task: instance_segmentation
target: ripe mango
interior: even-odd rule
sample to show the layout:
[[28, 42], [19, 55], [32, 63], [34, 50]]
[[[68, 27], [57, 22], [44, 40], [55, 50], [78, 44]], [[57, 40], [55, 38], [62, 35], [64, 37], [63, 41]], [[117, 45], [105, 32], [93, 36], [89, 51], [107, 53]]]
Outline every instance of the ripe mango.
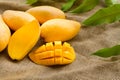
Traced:
[[7, 47], [11, 34], [9, 27], [7, 26], [3, 20], [2, 16], [0, 14], [0, 53], [2, 51]]
[[51, 6], [37, 6], [39, 7], [34, 7], [27, 10], [26, 12], [27, 12], [34, 16], [41, 24], [47, 21], [48, 20], [56, 18], [60, 18], [64, 19], [65, 17], [65, 13], [59, 9]]
[[40, 27], [39, 22], [35, 21], [37, 20], [32, 20], [34, 21], [28, 23], [28, 24], [23, 25], [21, 28], [14, 32], [10, 39], [8, 46], [8, 53], [11, 59], [16, 60], [20, 60], [24, 58], [28, 53], [35, 45], [39, 38], [40, 34]]
[[37, 49], [29, 54], [30, 59], [37, 64], [46, 65], [48, 66], [53, 65], [63, 65], [72, 63], [75, 59], [76, 55], [75, 57], [75, 53], [73, 48], [72, 45], [71, 47], [69, 43], [65, 42], [64, 41], [63, 45], [61, 41], [56, 41], [47, 43], [46, 44], [41, 46]]
[[80, 25], [81, 26], [79, 22], [71, 20], [61, 19], [52, 19], [47, 21], [41, 25], [41, 37], [44, 38], [45, 42], [61, 41], [66, 41], [71, 39], [77, 35], [80, 29]]
[[11, 29], [15, 31], [27, 23], [32, 22], [30, 21], [36, 20], [33, 16], [26, 12], [20, 11], [11, 10], [8, 10], [4, 11], [2, 16], [5, 22]]

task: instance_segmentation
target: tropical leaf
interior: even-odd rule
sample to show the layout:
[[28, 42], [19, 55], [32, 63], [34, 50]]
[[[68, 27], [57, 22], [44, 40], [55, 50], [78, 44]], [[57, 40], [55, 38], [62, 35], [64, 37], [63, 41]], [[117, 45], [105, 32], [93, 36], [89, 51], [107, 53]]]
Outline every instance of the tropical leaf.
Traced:
[[76, 13], [80, 13], [88, 11], [94, 8], [99, 2], [99, 0], [83, 0], [82, 4], [81, 4], [76, 8], [69, 12]]
[[120, 20], [120, 4], [115, 4], [110, 7], [105, 8], [101, 9], [94, 14], [90, 17], [84, 21], [83, 22], [84, 25], [89, 26], [94, 26], [107, 23], [110, 23]]
[[31, 5], [37, 2], [39, 0], [27, 0], [27, 2], [26, 3]]
[[68, 11], [73, 5], [76, 0], [68, 0], [67, 3], [65, 3], [62, 7], [63, 12], [64, 11]]
[[118, 2], [118, 0], [105, 0], [106, 7], [107, 5], [108, 7], [114, 4], [117, 4]]
[[93, 55], [95, 55], [106, 58], [108, 57], [120, 55], [120, 45], [115, 45], [117, 46], [114, 46], [110, 48], [106, 48], [96, 51], [98, 52], [93, 53]]

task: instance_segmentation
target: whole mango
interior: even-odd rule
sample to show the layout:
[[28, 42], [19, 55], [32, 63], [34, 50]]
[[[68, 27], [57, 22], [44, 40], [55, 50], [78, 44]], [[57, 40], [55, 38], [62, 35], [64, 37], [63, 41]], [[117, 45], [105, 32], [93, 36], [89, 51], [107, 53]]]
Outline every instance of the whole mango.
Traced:
[[48, 20], [48, 21], [41, 25], [41, 37], [44, 38], [45, 42], [61, 41], [66, 41], [71, 39], [77, 35], [80, 29], [80, 25], [81, 26], [79, 22], [71, 20], [61, 19], [51, 19], [53, 20]]
[[60, 18], [64, 19], [65, 17], [65, 13], [59, 9], [51, 6], [37, 6], [39, 7], [34, 7], [27, 10], [26, 12], [27, 12], [34, 16], [41, 24], [47, 21], [48, 20], [56, 18]]
[[7, 47], [11, 34], [9, 27], [7, 26], [3, 20], [2, 16], [0, 14], [0, 53], [2, 51]]
[[5, 13], [4, 11], [2, 16], [7, 25], [13, 30], [14, 30], [14, 31], [18, 29], [27, 23], [32, 22], [30, 21], [36, 20], [33, 16], [26, 12], [20, 11], [10, 10], [6, 10]]

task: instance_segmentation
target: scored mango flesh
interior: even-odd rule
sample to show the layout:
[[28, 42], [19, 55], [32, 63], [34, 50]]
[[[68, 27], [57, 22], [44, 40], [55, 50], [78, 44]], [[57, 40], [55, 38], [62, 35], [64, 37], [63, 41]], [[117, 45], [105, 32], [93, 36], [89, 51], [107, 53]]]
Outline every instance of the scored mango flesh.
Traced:
[[47, 65], [61, 65], [68, 64], [73, 62], [76, 56], [75, 57], [75, 53], [73, 47], [71, 47], [69, 43], [65, 42], [64, 41], [63, 46], [61, 41], [55, 41], [54, 43], [52, 42], [46, 43], [46, 45], [43, 45], [41, 46], [37, 49], [29, 54], [30, 59], [34, 62], [38, 64]]

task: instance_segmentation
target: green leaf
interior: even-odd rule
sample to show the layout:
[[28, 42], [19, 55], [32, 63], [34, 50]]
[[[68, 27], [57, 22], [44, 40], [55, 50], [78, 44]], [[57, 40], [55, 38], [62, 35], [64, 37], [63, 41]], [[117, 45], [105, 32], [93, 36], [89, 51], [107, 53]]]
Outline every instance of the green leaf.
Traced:
[[114, 4], [113, 6], [101, 9], [94, 14], [90, 17], [84, 21], [83, 22], [84, 25], [89, 26], [94, 26], [107, 23], [110, 23], [120, 20], [120, 4]]
[[95, 55], [106, 58], [108, 57], [120, 55], [120, 45], [115, 45], [117, 46], [114, 46], [110, 48], [106, 48], [96, 51], [98, 52], [93, 53], [93, 55]]
[[114, 4], [117, 4], [118, 2], [118, 0], [105, 0], [106, 7], [107, 5], [108, 7]]
[[31, 5], [37, 2], [39, 0], [27, 0], [27, 2], [26, 3]]
[[99, 2], [99, 0], [83, 0], [82, 4], [81, 4], [76, 8], [69, 12], [76, 13], [80, 13], [88, 11], [94, 8]]
[[63, 12], [64, 11], [68, 11], [73, 5], [76, 0], [68, 0], [67, 3], [65, 3], [62, 7]]

